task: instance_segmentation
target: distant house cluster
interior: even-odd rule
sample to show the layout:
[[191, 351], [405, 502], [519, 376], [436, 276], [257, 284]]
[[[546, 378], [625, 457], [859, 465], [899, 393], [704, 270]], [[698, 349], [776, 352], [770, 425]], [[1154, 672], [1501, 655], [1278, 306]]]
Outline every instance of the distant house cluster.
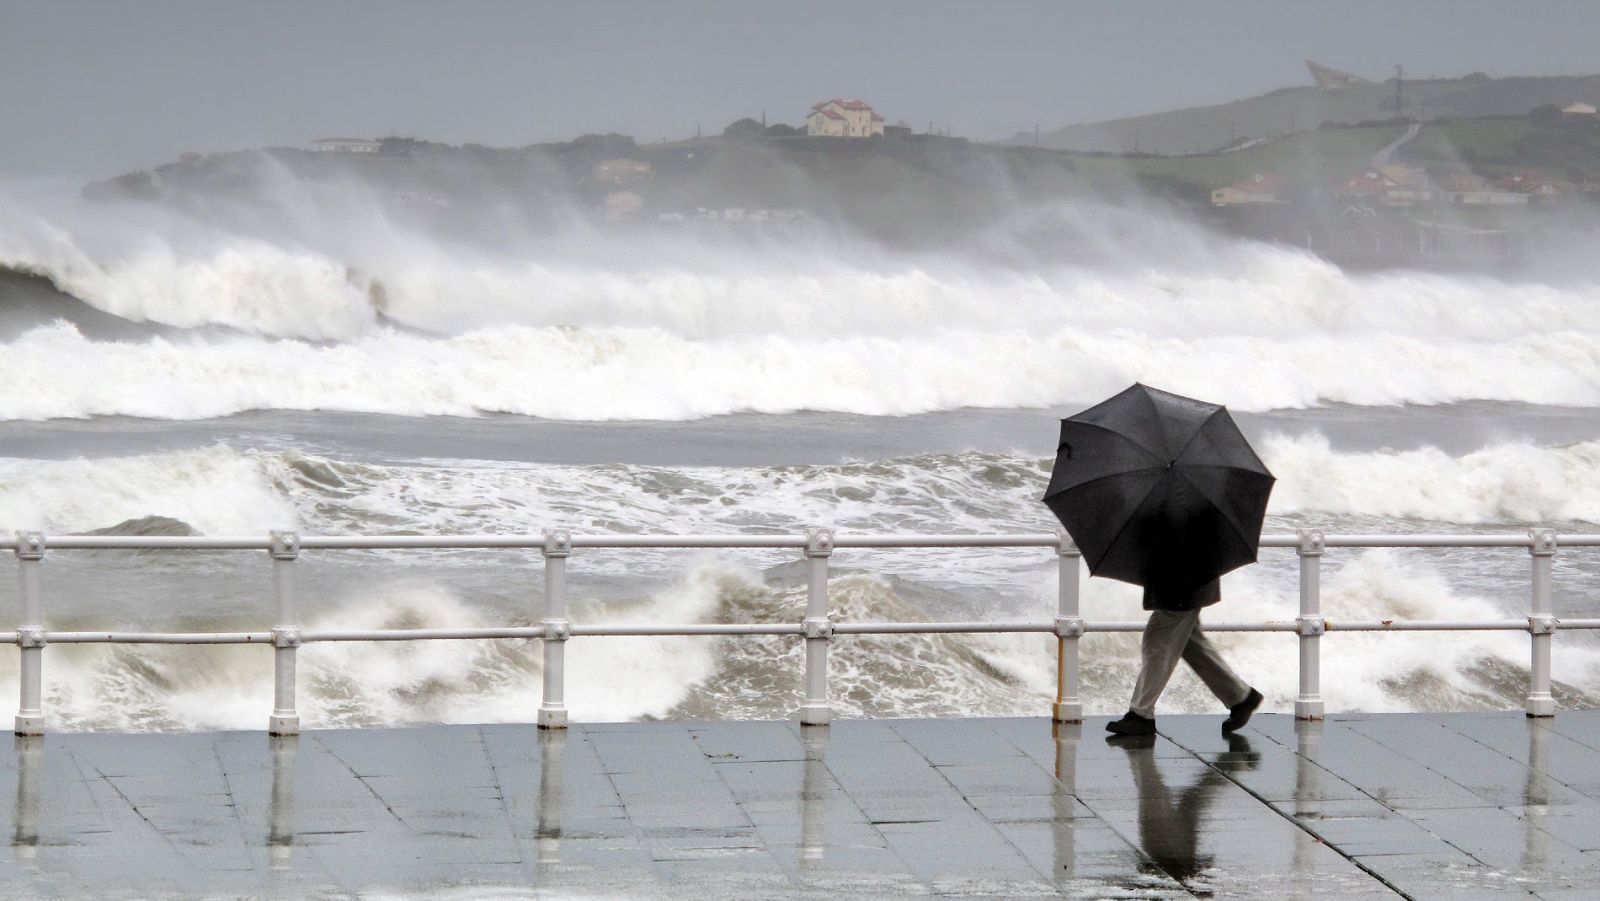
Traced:
[[868, 104], [860, 100], [832, 99], [815, 104], [806, 118], [807, 134], [811, 136], [822, 136], [860, 138], [884, 135], [885, 120]]
[[[1513, 207], [1548, 201], [1571, 190], [1570, 186], [1534, 170], [1519, 170], [1493, 180], [1462, 170], [1445, 171], [1437, 176], [1421, 168], [1396, 163], [1355, 173], [1332, 185], [1307, 188], [1297, 192], [1301, 198], [1330, 200], [1351, 211], [1414, 207], [1444, 204], [1471, 207]], [[1292, 186], [1282, 176], [1262, 172], [1242, 181], [1211, 191], [1211, 205], [1222, 208], [1289, 204], [1295, 198]]]

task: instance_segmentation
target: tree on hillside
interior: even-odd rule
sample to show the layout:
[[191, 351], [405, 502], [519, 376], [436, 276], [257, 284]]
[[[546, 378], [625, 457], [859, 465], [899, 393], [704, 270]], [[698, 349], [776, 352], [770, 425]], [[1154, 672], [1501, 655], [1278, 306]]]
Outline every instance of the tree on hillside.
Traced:
[[1530, 111], [1528, 117], [1531, 122], [1542, 124], [1552, 124], [1560, 121], [1562, 117], [1561, 108], [1553, 103], [1539, 106]]
[[805, 135], [806, 131], [802, 128], [782, 123], [775, 123], [767, 127], [766, 134], [773, 137], [792, 137]]
[[727, 126], [723, 131], [724, 136], [737, 139], [744, 138], [758, 138], [765, 135], [766, 129], [759, 121], [746, 117], [738, 120]]

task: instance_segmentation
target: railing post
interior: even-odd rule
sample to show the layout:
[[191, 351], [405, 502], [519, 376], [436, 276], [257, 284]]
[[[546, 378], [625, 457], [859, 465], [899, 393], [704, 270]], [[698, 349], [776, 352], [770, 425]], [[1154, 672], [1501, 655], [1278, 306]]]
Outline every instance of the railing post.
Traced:
[[807, 603], [806, 616], [803, 622], [806, 649], [805, 698], [798, 712], [799, 720], [803, 725], [827, 725], [831, 718], [827, 689], [828, 648], [833, 635], [833, 626], [828, 617], [828, 579], [829, 561], [833, 548], [833, 532], [827, 529], [813, 528], [806, 531], [805, 555], [808, 562]]
[[1555, 704], [1551, 691], [1551, 642], [1558, 623], [1552, 612], [1552, 574], [1554, 557], [1557, 551], [1557, 538], [1554, 529], [1536, 528], [1529, 531], [1532, 562], [1532, 584], [1529, 628], [1532, 644], [1529, 693], [1525, 703], [1526, 714], [1531, 717], [1549, 717], [1555, 714]]
[[1326, 628], [1320, 605], [1320, 563], [1325, 547], [1325, 536], [1321, 531], [1301, 529], [1298, 533], [1297, 553], [1300, 561], [1299, 576], [1300, 605], [1296, 625], [1299, 638], [1299, 692], [1295, 706], [1295, 717], [1300, 720], [1321, 720], [1324, 716], [1324, 702], [1320, 693], [1320, 640]]
[[571, 551], [571, 534], [564, 530], [546, 530], [543, 547], [545, 589], [543, 697], [537, 716], [537, 726], [542, 729], [565, 729], [568, 724], [568, 713], [564, 701], [564, 646], [570, 635], [570, 624], [567, 618], [566, 563]]
[[1080, 614], [1080, 551], [1065, 530], [1058, 533], [1058, 609], [1055, 623], [1058, 640], [1058, 681], [1056, 701], [1053, 706], [1053, 718], [1054, 722], [1071, 723], [1081, 722], [1083, 718], [1083, 706], [1080, 696], [1079, 640], [1084, 633], [1084, 624]]
[[301, 729], [296, 700], [297, 650], [302, 643], [298, 620], [295, 567], [300, 549], [298, 535], [291, 531], [272, 531], [270, 535], [270, 554], [272, 561], [276, 602], [276, 620], [272, 632], [274, 653], [275, 693], [273, 710], [269, 718], [269, 734], [279, 736], [297, 735]]
[[21, 605], [17, 642], [20, 650], [19, 709], [15, 719], [14, 730], [17, 735], [44, 735], [42, 706], [42, 653], [46, 642], [44, 628], [40, 582], [42, 562], [46, 548], [45, 535], [37, 532], [18, 532], [15, 552], [19, 565], [19, 590]]

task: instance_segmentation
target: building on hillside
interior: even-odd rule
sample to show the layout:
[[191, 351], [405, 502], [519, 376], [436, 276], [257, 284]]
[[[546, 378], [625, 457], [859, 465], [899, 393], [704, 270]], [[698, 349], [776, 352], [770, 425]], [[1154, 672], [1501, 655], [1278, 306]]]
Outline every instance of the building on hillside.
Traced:
[[858, 137], [883, 136], [885, 119], [873, 110], [871, 106], [860, 100], [832, 99], [815, 104], [806, 118], [807, 134], [811, 136]]
[[1318, 87], [1327, 90], [1332, 90], [1354, 85], [1371, 84], [1369, 80], [1349, 73], [1323, 66], [1307, 59], [1306, 65]]
[[1500, 206], [1525, 206], [1528, 201], [1528, 195], [1510, 191], [1499, 190], [1487, 179], [1474, 173], [1465, 171], [1453, 171], [1443, 175], [1440, 181], [1440, 195], [1442, 200], [1451, 204], [1477, 207]]
[[610, 159], [596, 163], [592, 170], [592, 176], [596, 182], [619, 185], [639, 179], [647, 178], [653, 174], [653, 166], [650, 162], [630, 159]]
[[1593, 105], [1579, 101], [1571, 104], [1561, 109], [1563, 115], [1569, 117], [1594, 117], [1597, 113], [1597, 108]]
[[1347, 202], [1397, 207], [1411, 206], [1433, 202], [1434, 192], [1425, 171], [1402, 166], [1387, 166], [1380, 170], [1368, 171], [1351, 177], [1335, 186], [1331, 192], [1336, 199]]
[[1383, 197], [1383, 203], [1392, 206], [1409, 206], [1430, 203], [1435, 199], [1435, 190], [1426, 170], [1401, 164], [1390, 164], [1378, 168], [1377, 172], [1390, 183]]
[[378, 154], [382, 147], [382, 143], [374, 140], [358, 138], [324, 138], [312, 142], [312, 148], [317, 151], [326, 152], [365, 154]]
[[1536, 171], [1523, 170], [1509, 174], [1494, 182], [1497, 190], [1527, 195], [1532, 200], [1547, 201], [1565, 192], [1564, 185]]
[[1259, 173], [1246, 180], [1211, 191], [1211, 204], [1217, 207], [1239, 206], [1257, 204], [1280, 204], [1289, 202], [1283, 195], [1287, 182], [1283, 177], [1273, 174], [1263, 174]]
[[608, 193], [602, 203], [602, 209], [607, 219], [614, 221], [633, 218], [639, 214], [644, 206], [644, 199], [638, 194], [631, 191], [622, 190]]

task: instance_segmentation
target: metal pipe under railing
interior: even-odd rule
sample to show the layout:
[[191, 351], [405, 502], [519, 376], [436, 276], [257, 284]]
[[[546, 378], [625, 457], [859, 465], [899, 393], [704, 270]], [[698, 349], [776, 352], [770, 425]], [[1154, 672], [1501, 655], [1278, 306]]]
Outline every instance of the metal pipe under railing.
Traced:
[[[307, 550], [414, 549], [541, 549], [545, 542], [544, 534], [468, 534], [456, 535], [299, 536], [300, 547]], [[647, 549], [804, 549], [804, 534], [746, 535], [569, 535], [572, 548]], [[46, 538], [51, 550], [271, 550], [271, 539], [257, 536], [148, 536], [63, 535]], [[1045, 533], [1024, 533], [1004, 535], [960, 534], [886, 534], [876, 535], [835, 533], [834, 547], [855, 549], [930, 548], [1006, 548], [1057, 547], [1059, 536]], [[1513, 533], [1453, 534], [1399, 533], [1395, 534], [1326, 534], [1326, 547], [1363, 548], [1531, 548], [1532, 537]], [[1559, 547], [1600, 547], [1600, 534], [1563, 533], [1555, 535]], [[1263, 534], [1259, 545], [1264, 548], [1296, 548], [1300, 539], [1297, 533]], [[15, 550], [19, 545], [17, 535], [0, 536], [0, 550]]]
[[[42, 733], [42, 650], [47, 643], [273, 644], [275, 656], [275, 695], [270, 727], [275, 734], [293, 734], [300, 728], [295, 702], [296, 651], [306, 642], [504, 639], [543, 639], [545, 652], [544, 697], [538, 714], [541, 727], [558, 729], [568, 722], [564, 698], [564, 645], [571, 636], [803, 636], [806, 643], [805, 700], [799, 712], [802, 723], [826, 724], [832, 716], [827, 696], [827, 651], [835, 635], [1054, 633], [1058, 638], [1058, 689], [1053, 718], [1068, 722], [1082, 720], [1078, 658], [1080, 636], [1092, 632], [1141, 632], [1144, 622], [1083, 622], [1079, 612], [1080, 556], [1065, 534], [965, 535], [837, 535], [823, 528], [800, 535], [571, 535], [561, 530], [529, 535], [385, 536], [298, 536], [291, 532], [271, 533], [268, 538], [188, 536], [48, 536], [21, 532], [0, 541], [18, 557], [21, 624], [14, 632], [0, 632], [0, 641], [17, 644], [22, 653], [18, 734]], [[1300, 557], [1300, 614], [1292, 621], [1208, 624], [1211, 632], [1297, 632], [1300, 636], [1300, 688], [1295, 713], [1302, 719], [1321, 718], [1320, 641], [1326, 632], [1528, 631], [1533, 641], [1527, 712], [1534, 717], [1554, 714], [1550, 669], [1551, 637], [1558, 628], [1600, 629], [1600, 619], [1557, 620], [1550, 611], [1553, 558], [1560, 547], [1600, 547], [1600, 534], [1561, 534], [1539, 528], [1524, 534], [1476, 534], [1326, 535], [1308, 530], [1292, 535], [1263, 535], [1262, 547], [1295, 548]], [[301, 549], [540, 549], [545, 567], [545, 611], [542, 625], [523, 627], [300, 631], [294, 568]], [[39, 566], [47, 550], [268, 550], [272, 559], [277, 613], [271, 632], [178, 633], [44, 630]], [[799, 624], [570, 624], [566, 612], [566, 560], [578, 547], [601, 549], [803, 549], [807, 565], [807, 617]], [[1058, 556], [1058, 602], [1055, 622], [834, 623], [828, 615], [828, 561], [835, 547], [852, 549], [927, 548], [1054, 548]], [[1332, 621], [1322, 618], [1320, 608], [1320, 558], [1327, 547], [1456, 548], [1527, 548], [1533, 559], [1530, 615], [1526, 620]]]

